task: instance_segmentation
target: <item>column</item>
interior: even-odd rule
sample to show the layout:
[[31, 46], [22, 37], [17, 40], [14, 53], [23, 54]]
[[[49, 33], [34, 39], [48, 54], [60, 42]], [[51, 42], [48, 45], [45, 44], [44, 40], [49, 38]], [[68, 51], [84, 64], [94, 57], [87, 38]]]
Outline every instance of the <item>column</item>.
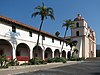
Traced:
[[31, 48], [30, 53], [30, 59], [34, 58], [33, 57], [33, 50]]
[[44, 59], [44, 51], [46, 50], [43, 50], [42, 57], [43, 61]]
[[54, 58], [54, 51], [52, 51], [52, 58]]
[[16, 57], [16, 47], [17, 46], [13, 45], [12, 56], [14, 60]]
[[60, 59], [62, 56], [62, 50], [60, 53]]

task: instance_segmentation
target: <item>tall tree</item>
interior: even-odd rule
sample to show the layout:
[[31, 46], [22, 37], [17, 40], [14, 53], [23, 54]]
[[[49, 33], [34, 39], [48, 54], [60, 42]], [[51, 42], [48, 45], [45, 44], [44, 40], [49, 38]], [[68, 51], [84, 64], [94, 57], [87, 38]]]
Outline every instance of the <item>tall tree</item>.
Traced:
[[58, 30], [55, 34], [56, 37], [57, 35], [57, 38], [60, 34], [60, 32]]
[[68, 45], [70, 45], [72, 51], [72, 47], [77, 45], [77, 41], [76, 40], [74, 41], [70, 40], [68, 43]]
[[[71, 26], [75, 23], [70, 19], [66, 20], [64, 20], [64, 22], [62, 26], [62, 27], [66, 27], [64, 37], [64, 41], [66, 36], [66, 35], [69, 28], [73, 28], [73, 26]], [[61, 53], [63, 48], [64, 42], [63, 40], [62, 48], [61, 49]]]
[[71, 55], [68, 55], [68, 58], [69, 60], [72, 55], [71, 53], [73, 46], [76, 46], [78, 42], [79, 41], [74, 40], [74, 41], [70, 39], [68, 40], [67, 41], [67, 42], [70, 47], [71, 48], [69, 52], [71, 52], [69, 54]]
[[39, 42], [39, 38], [41, 31], [42, 26], [45, 18], [46, 20], [48, 16], [49, 17], [53, 20], [55, 20], [54, 16], [53, 9], [49, 7], [47, 8], [42, 1], [42, 6], [39, 6], [35, 7], [36, 13], [35, 11], [32, 15], [32, 17], [36, 17], [38, 14], [40, 17], [41, 21], [38, 34], [37, 45], [37, 50], [38, 48]]

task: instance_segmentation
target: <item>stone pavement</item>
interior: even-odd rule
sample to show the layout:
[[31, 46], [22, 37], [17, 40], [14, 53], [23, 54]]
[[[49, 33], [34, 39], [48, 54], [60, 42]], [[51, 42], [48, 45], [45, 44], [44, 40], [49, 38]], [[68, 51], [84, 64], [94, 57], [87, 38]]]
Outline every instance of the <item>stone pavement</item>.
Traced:
[[32, 72], [42, 70], [51, 69], [49, 68], [54, 68], [62, 66], [70, 65], [80, 63], [80, 61], [76, 62], [78, 61], [66, 61], [68, 62], [64, 64], [62, 63], [52, 63], [41, 65], [36, 65], [22, 66], [12, 66], [7, 69], [0, 69], [0, 75], [11, 75], [23, 73]]

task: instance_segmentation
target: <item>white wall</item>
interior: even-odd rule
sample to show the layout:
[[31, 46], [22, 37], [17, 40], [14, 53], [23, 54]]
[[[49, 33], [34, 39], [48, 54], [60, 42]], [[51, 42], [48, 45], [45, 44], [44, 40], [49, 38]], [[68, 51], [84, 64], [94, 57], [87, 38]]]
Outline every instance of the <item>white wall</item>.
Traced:
[[[0, 39], [4, 39], [9, 41], [13, 47], [13, 41], [12, 40], [15, 39], [14, 41], [15, 41], [14, 45], [16, 48], [18, 44], [23, 43], [27, 44], [28, 45], [30, 49], [30, 53], [32, 53], [34, 47], [36, 46], [37, 38], [38, 35], [36, 33], [32, 33], [32, 37], [29, 36], [29, 30], [27, 30], [23, 28], [18, 29], [16, 26], [16, 32], [18, 35], [13, 37], [16, 37], [12, 39], [11, 33], [12, 34], [13, 34], [12, 31], [12, 27], [6, 24], [4, 24], [0, 23], [0, 27], [1, 25], [0, 30], [1, 30], [0, 35]], [[52, 42], [52, 38], [47, 36], [45, 36], [45, 40], [43, 40], [43, 47], [42, 44], [42, 37], [40, 34], [40, 39], [39, 43], [41, 44], [39, 44], [44, 51], [47, 47], [50, 47], [54, 53], [55, 49], [59, 49], [60, 53], [61, 52], [61, 48], [63, 43], [63, 41], [60, 46], [60, 40], [54, 39], [54, 43]], [[67, 44], [65, 42], [64, 45], [63, 50], [67, 51], [66, 52], [70, 51], [70, 47], [65, 45]], [[34, 54], [30, 54], [31, 59], [33, 55]]]

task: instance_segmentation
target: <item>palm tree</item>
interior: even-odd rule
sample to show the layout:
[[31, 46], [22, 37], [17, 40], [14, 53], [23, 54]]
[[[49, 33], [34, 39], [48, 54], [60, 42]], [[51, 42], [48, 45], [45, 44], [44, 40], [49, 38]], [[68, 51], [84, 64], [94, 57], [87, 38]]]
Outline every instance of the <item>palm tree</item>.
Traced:
[[37, 42], [36, 46], [37, 44], [37, 48], [38, 50], [39, 39], [39, 35], [40, 37], [41, 29], [45, 18], [46, 20], [48, 16], [49, 17], [53, 20], [55, 20], [53, 12], [53, 9], [49, 7], [47, 9], [46, 5], [45, 7], [43, 2], [42, 1], [42, 6], [39, 6], [35, 7], [36, 13], [35, 11], [32, 15], [32, 17], [36, 17], [38, 14], [41, 18], [41, 23], [39, 29]]
[[57, 35], [57, 38], [60, 34], [60, 32], [58, 30], [55, 34], [56, 37]]
[[[67, 19], [69, 20], [64, 20], [64, 22], [62, 26], [62, 27], [66, 27], [65, 33], [64, 36], [64, 41], [66, 36], [66, 35], [69, 28], [73, 28], [73, 26], [71, 26], [75, 23], [74, 22], [70, 20], [72, 19]], [[64, 42], [63, 40], [62, 48], [61, 49], [61, 53], [63, 48]]]
[[[76, 41], [69, 40], [68, 42], [68, 46], [69, 45], [71, 49], [70, 50], [70, 54], [74, 45], [75, 47], [77, 45], [77, 41], [75, 40]], [[69, 55], [72, 56], [72, 55], [73, 54]], [[70, 60], [70, 57], [69, 58]]]
[[71, 41], [67, 44], [70, 45], [72, 51], [72, 47], [77, 45], [77, 41], [75, 40], [76, 41]]

